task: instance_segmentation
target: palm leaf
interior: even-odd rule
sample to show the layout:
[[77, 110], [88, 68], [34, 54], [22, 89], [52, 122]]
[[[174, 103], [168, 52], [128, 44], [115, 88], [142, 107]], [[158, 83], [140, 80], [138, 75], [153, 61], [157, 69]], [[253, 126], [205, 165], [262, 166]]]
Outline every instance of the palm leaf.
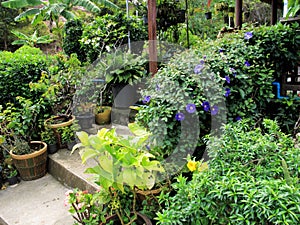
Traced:
[[66, 10], [64, 10], [61, 14], [65, 19], [70, 20], [77, 18], [76, 17], [76, 15], [70, 11]]
[[12, 42], [12, 45], [24, 45], [29, 43], [25, 40], [16, 40]]
[[15, 21], [17, 21], [21, 20], [21, 19], [32, 15], [36, 15], [36, 14], [40, 13], [40, 9], [34, 8], [30, 8], [32, 9], [29, 9], [23, 12], [16, 17], [15, 16]]
[[102, 5], [108, 8], [115, 9], [119, 9], [119, 7], [110, 1], [108, 0], [93, 0], [94, 3]]
[[89, 0], [74, 0], [73, 3], [74, 6], [81, 6], [85, 8], [87, 10], [94, 13], [99, 13], [101, 11], [99, 7], [96, 4]]
[[43, 44], [50, 43], [54, 41], [53, 39], [50, 39], [50, 35], [45, 35], [37, 38], [37, 42], [35, 43], [39, 44]]
[[42, 1], [38, 0], [8, 0], [10, 1], [6, 1], [1, 3], [4, 7], [13, 8], [21, 8], [31, 6], [36, 6], [44, 4]]
[[30, 38], [29, 37], [23, 33], [22, 33], [18, 31], [11, 31], [11, 33], [13, 33], [17, 38], [26, 40]]

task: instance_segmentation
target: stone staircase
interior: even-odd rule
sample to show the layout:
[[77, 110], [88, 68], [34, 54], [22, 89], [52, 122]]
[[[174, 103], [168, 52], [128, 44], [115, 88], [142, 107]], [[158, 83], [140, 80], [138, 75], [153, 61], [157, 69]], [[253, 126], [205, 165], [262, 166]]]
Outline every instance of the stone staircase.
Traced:
[[[48, 156], [48, 172], [44, 177], [31, 181], [22, 181], [16, 186], [9, 186], [4, 190], [0, 190], [0, 225], [11, 225], [15, 224], [26, 225], [74, 225], [74, 220], [68, 211], [68, 207], [64, 206], [65, 192], [69, 189], [77, 188], [83, 190], [89, 190], [91, 193], [99, 188], [92, 180], [92, 175], [84, 173], [86, 168], [94, 166], [96, 162], [88, 161], [86, 165], [83, 165], [78, 151], [75, 151], [72, 155], [70, 150], [64, 149], [60, 149], [55, 153]], [[113, 124], [105, 127], [107, 128], [115, 128], [118, 135], [131, 135], [127, 127], [127, 126]], [[91, 129], [85, 131], [89, 133], [96, 133], [98, 129], [100, 129], [104, 126], [95, 126]]]

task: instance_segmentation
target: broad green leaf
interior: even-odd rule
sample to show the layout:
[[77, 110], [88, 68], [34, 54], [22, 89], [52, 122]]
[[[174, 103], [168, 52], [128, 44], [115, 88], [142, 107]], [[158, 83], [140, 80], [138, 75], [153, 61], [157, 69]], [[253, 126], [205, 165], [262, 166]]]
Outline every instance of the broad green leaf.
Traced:
[[76, 134], [83, 146], [87, 146], [91, 145], [89, 143], [89, 138], [88, 133], [87, 133], [83, 131], [79, 132], [76, 132]]
[[136, 172], [133, 168], [124, 168], [123, 172], [122, 170], [123, 178], [124, 181], [128, 186], [133, 187], [138, 183], [137, 179]]
[[3, 2], [2, 1], [2, 5], [5, 7], [12, 8], [21, 8], [30, 6], [34, 6], [43, 5], [44, 3], [42, 1], [38, 0], [11, 0]]
[[86, 162], [88, 159], [96, 157], [99, 153], [95, 150], [92, 148], [86, 147], [80, 151], [81, 159], [82, 159], [82, 163], [86, 163]]
[[133, 134], [137, 136], [144, 136], [148, 137], [150, 134], [145, 128], [141, 126], [136, 123], [130, 123], [129, 122], [128, 127]]
[[113, 172], [113, 161], [111, 156], [106, 154], [104, 154], [100, 156], [99, 159], [99, 163], [100, 165], [103, 169], [104, 170], [107, 172], [112, 174]]

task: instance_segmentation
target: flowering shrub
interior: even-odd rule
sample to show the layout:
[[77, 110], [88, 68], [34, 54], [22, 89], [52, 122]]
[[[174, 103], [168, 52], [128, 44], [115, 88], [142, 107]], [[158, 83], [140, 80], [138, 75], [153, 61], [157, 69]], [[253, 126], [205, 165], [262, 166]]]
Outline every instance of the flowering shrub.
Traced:
[[[142, 91], [142, 96], [148, 96], [147, 105], [141, 108], [137, 116], [137, 121], [147, 127], [153, 135], [151, 140], [159, 146], [152, 150], [164, 159], [174, 152], [184, 152], [183, 157], [195, 150], [195, 156], [201, 157], [202, 151], [198, 151], [200, 146], [204, 146], [202, 137], [215, 130], [225, 121], [236, 121], [247, 118], [257, 121], [265, 117], [278, 119], [280, 126], [286, 126], [290, 132], [291, 125], [295, 124], [298, 115], [297, 106], [294, 100], [278, 101], [275, 97], [272, 84], [283, 71], [281, 62], [290, 61], [291, 66], [297, 62], [298, 53], [294, 49], [299, 49], [300, 43], [295, 28], [279, 24], [271, 27], [249, 28], [240, 32], [226, 35], [221, 39], [208, 42], [196, 49], [187, 51], [175, 56], [169, 64], [162, 68], [158, 72], [149, 82], [146, 89]], [[194, 104], [196, 109], [195, 113], [189, 113], [190, 104]], [[184, 133], [183, 126], [188, 126], [188, 132]], [[191, 144], [197, 138], [197, 145]], [[291, 114], [290, 119], [286, 118], [286, 114]], [[200, 133], [196, 134], [198, 128], [200, 128]], [[278, 45], [273, 47], [275, 40]], [[289, 111], [283, 111], [288, 107]]]
[[[160, 69], [156, 75], [151, 79], [147, 85], [147, 89], [142, 91], [142, 96], [145, 96], [143, 101], [145, 105], [141, 107], [136, 118], [137, 121], [147, 127], [153, 135], [150, 138], [150, 142], [155, 143], [155, 147], [151, 150], [158, 158], [163, 159], [173, 153], [176, 159], [181, 160], [184, 164], [184, 158], [196, 148], [202, 146], [201, 140], [198, 141], [200, 135], [204, 135], [209, 133], [211, 123], [221, 123], [225, 118], [225, 111], [223, 83], [226, 82], [225, 79], [212, 72], [206, 62], [206, 57], [197, 55], [193, 50], [185, 52], [172, 60], [166, 67]], [[199, 155], [203, 154], [199, 150]]]
[[[172, 184], [176, 194], [165, 193], [160, 196], [160, 203], [165, 205], [165, 209], [157, 214], [158, 224], [233, 224], [237, 225], [248, 224], [298, 224], [300, 220], [299, 208], [300, 204], [300, 172], [298, 166], [300, 158], [299, 149], [295, 148], [293, 141], [290, 137], [281, 132], [277, 124], [271, 120], [264, 120], [262, 126], [254, 128], [248, 120], [244, 120], [228, 124], [223, 127], [223, 134], [219, 137], [212, 137], [208, 138], [209, 153], [212, 158], [209, 162], [209, 168], [201, 172], [193, 172], [193, 178], [189, 181], [181, 175], [177, 177], [177, 182]], [[189, 160], [187, 165], [191, 170], [196, 171], [198, 161]]]

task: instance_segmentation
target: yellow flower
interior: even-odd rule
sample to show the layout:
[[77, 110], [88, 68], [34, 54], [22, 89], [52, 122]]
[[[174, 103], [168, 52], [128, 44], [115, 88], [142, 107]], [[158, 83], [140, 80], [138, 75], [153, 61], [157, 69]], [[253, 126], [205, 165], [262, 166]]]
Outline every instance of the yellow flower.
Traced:
[[201, 172], [208, 169], [208, 164], [209, 163], [206, 162], [202, 163], [198, 169], [199, 172]]
[[193, 161], [188, 161], [187, 165], [188, 169], [192, 172], [196, 170], [197, 164], [197, 162]]

